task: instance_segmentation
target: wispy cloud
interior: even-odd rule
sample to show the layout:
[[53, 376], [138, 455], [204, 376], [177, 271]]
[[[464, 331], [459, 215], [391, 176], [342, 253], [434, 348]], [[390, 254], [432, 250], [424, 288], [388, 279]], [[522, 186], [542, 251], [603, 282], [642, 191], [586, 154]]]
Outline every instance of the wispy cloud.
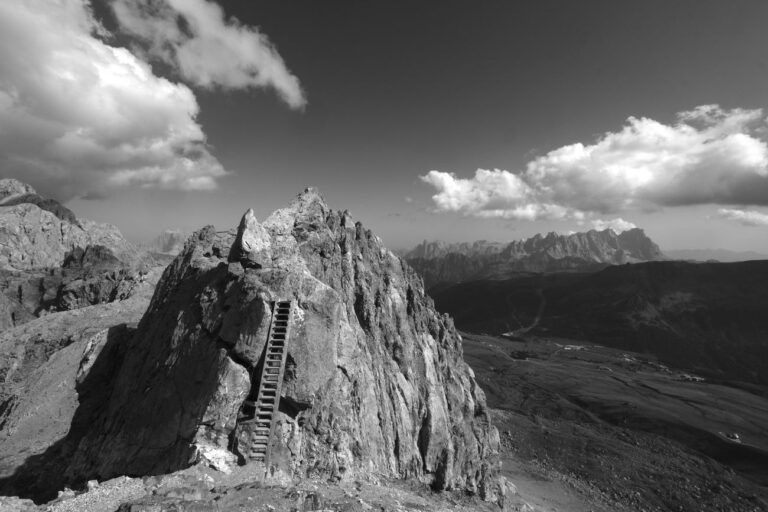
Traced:
[[[94, 17], [88, 0], [48, 1], [44, 0], [0, 1], [0, 176], [12, 176], [29, 182], [42, 192], [65, 200], [75, 196], [99, 197], [117, 188], [128, 185], [193, 190], [213, 189], [226, 171], [209, 149], [203, 129], [196, 120], [200, 108], [190, 87], [155, 75], [149, 64], [127, 49], [111, 46], [103, 41], [107, 33]], [[190, 28], [200, 21], [204, 8], [212, 9], [219, 17], [212, 20], [213, 27], [193, 29], [205, 34], [218, 30], [222, 20], [220, 9], [201, 1], [171, 2], [157, 1], [152, 3], [161, 10], [177, 3], [186, 10]], [[194, 84], [210, 81], [238, 87], [234, 74], [225, 80], [227, 66], [225, 59], [218, 69], [191, 70], [182, 74], [197, 77]], [[256, 35], [230, 23], [224, 34], [225, 48], [237, 41], [246, 47]], [[253, 66], [263, 66], [265, 75], [271, 76], [275, 61], [267, 59], [252, 63], [243, 73], [256, 73]], [[204, 62], [211, 61], [213, 49], [202, 48]], [[302, 96], [286, 94], [294, 104], [300, 104]], [[195, 51], [195, 38], [182, 53]]]
[[746, 226], [768, 226], [768, 214], [752, 210], [745, 210], [721, 208], [717, 211], [719, 216], [725, 219], [738, 222]]
[[261, 88], [273, 88], [287, 104], [294, 108], [302, 108], [307, 102], [297, 77], [288, 70], [283, 60], [269, 39], [256, 28], [243, 25], [235, 18], [226, 19], [222, 8], [211, 0], [117, 0], [111, 5], [123, 31], [138, 38], [150, 58], [157, 59], [175, 68], [186, 81], [196, 86], [207, 88], [220, 87], [226, 89]]
[[478, 169], [472, 178], [460, 178], [452, 173], [432, 170], [420, 179], [437, 189], [433, 199], [437, 212], [457, 212], [465, 215], [533, 220], [570, 218], [581, 219], [593, 214], [614, 214], [634, 208], [647, 209], [690, 204], [768, 204], [768, 146], [758, 133], [766, 127], [761, 109], [748, 110], [742, 109], [724, 110], [716, 105], [706, 105], [678, 114], [676, 124], [667, 125], [651, 119], [630, 117], [621, 131], [604, 133], [592, 144], [577, 143], [556, 149], [529, 162], [523, 171], [491, 170]]

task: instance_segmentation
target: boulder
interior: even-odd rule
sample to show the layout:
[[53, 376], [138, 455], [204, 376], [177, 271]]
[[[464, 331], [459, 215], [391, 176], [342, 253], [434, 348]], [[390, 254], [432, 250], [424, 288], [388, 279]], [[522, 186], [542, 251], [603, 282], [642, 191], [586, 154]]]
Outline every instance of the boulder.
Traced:
[[292, 300], [294, 305], [282, 399], [273, 436], [269, 471], [300, 477], [317, 476], [334, 479], [370, 478], [376, 475], [419, 479], [437, 489], [457, 489], [495, 500], [503, 493], [498, 474], [498, 433], [489, 420], [484, 395], [462, 357], [461, 339], [450, 318], [436, 312], [416, 273], [346, 212], [331, 211], [317, 192], [309, 188], [286, 209], [276, 211], [260, 226], [249, 210], [237, 231], [219, 232], [208, 226], [194, 234], [164, 274], [133, 338], [125, 346], [122, 364], [116, 371], [110, 398], [91, 420], [91, 426], [72, 455], [66, 474], [69, 481], [102, 480], [122, 474], [139, 475], [160, 474], [184, 468], [214, 454], [219, 462], [224, 449], [248, 463], [248, 453], [242, 444], [250, 438], [249, 425], [238, 422], [238, 412], [245, 398], [256, 391], [274, 300]]

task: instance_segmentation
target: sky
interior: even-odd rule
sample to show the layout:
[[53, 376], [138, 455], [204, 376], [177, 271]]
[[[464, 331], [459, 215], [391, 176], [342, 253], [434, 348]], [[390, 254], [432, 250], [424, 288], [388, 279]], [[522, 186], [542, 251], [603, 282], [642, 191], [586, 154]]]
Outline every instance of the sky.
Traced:
[[132, 240], [148, 239], [168, 228], [233, 227], [248, 207], [262, 219], [308, 186], [316, 186], [332, 208], [347, 209], [393, 248], [408, 248], [423, 240], [471, 241], [479, 239], [509, 241], [541, 232], [640, 227], [664, 249], [722, 248], [768, 252], [768, 4], [765, 0], [521, 1], [406, 1], [19, 0], [0, 3], [0, 177], [13, 177], [32, 184], [41, 194], [62, 200], [80, 216], [117, 225]]

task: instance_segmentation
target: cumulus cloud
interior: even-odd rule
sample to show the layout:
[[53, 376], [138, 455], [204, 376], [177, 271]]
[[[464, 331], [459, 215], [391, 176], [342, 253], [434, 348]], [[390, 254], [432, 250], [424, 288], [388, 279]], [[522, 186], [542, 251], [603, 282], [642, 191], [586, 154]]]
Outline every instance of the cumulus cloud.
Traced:
[[188, 82], [204, 88], [220, 87], [226, 89], [259, 88], [272, 87], [287, 104], [294, 108], [302, 108], [307, 102], [296, 76], [290, 73], [281, 57], [266, 36], [253, 27], [244, 26], [234, 18], [226, 19], [222, 8], [214, 2], [207, 0], [115, 0], [112, 5], [116, 17], [123, 31], [140, 39], [147, 54], [173, 67]]
[[725, 219], [735, 221], [747, 226], [768, 226], [768, 214], [767, 214], [752, 210], [745, 210], [721, 208], [722, 209], [718, 209], [718, 215]]
[[606, 229], [610, 229], [617, 233], [621, 233], [625, 231], [633, 229], [637, 227], [634, 223], [625, 220], [621, 218], [617, 218], [609, 220], [596, 219], [591, 221], [593, 228], [599, 231], [602, 231]]
[[48, 1], [44, 0], [0, 2], [0, 175], [16, 177], [30, 182], [44, 192], [66, 200], [77, 195], [96, 194], [126, 184], [195, 190], [215, 188], [215, 179], [226, 174], [222, 166], [206, 147], [204, 133], [195, 119], [199, 109], [194, 95], [188, 87], [155, 76], [148, 65], [125, 49], [109, 46], [94, 35], [104, 31], [94, 18], [87, 0]]
[[766, 128], [762, 110], [731, 109], [725, 110], [716, 105], [705, 105], [678, 114], [676, 123], [667, 125], [651, 119], [630, 117], [621, 130], [604, 134], [592, 144], [577, 143], [558, 148], [529, 162], [524, 169], [516, 172], [478, 169], [473, 178], [460, 178], [451, 173], [434, 170], [420, 178], [437, 190], [433, 198], [437, 211], [448, 211], [477, 216], [535, 220], [539, 219], [582, 218], [589, 215], [618, 213], [631, 208], [649, 209], [690, 204], [743, 204], [768, 205], [768, 146], [760, 135]]
[[[227, 171], [210, 151], [202, 128], [197, 121], [199, 107], [193, 91], [186, 85], [156, 75], [139, 51], [107, 45], [110, 35], [93, 16], [90, 0], [17, 0], [0, 2], [0, 177], [15, 177], [29, 182], [42, 193], [64, 200], [77, 196], [87, 198], [103, 197], [118, 187], [129, 185], [188, 190], [212, 190]], [[147, 53], [177, 67], [180, 77], [195, 86], [231, 88], [274, 87], [288, 104], [299, 109], [306, 101], [295, 77], [287, 71], [282, 60], [265, 36], [233, 20], [225, 21], [221, 7], [205, 0], [116, 0], [115, 9], [128, 31], [148, 42]]]

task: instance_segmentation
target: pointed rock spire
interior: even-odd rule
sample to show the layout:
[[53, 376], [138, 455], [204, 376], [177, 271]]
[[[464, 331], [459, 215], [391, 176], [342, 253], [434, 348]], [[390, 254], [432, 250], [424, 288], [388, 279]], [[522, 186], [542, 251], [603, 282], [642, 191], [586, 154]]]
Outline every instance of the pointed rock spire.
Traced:
[[262, 268], [271, 264], [272, 256], [270, 235], [262, 225], [258, 222], [252, 209], [248, 209], [242, 218], [239, 225], [235, 241], [230, 250], [228, 260], [231, 262], [240, 262], [245, 268]]

